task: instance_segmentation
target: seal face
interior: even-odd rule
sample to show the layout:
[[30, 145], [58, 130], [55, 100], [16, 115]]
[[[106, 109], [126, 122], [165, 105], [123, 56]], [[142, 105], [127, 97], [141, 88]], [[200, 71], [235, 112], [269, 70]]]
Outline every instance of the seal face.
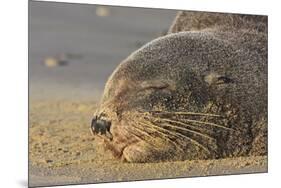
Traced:
[[[267, 119], [267, 71], [266, 56], [263, 50], [267, 43], [258, 44], [247, 44], [241, 41], [231, 42], [215, 33], [207, 31], [187, 31], [165, 36], [154, 40], [132, 54], [120, 64], [112, 74], [106, 84], [102, 100], [91, 125], [93, 132], [97, 135], [105, 135], [104, 139], [105, 147], [111, 150], [115, 156], [119, 157], [129, 162], [150, 162], [193, 159], [202, 159], [248, 155], [257, 155], [266, 153], [266, 148], [255, 149], [255, 145], [260, 145], [261, 141], [266, 145], [264, 137]], [[263, 41], [263, 36], [257, 35], [249, 35], [248, 39]]]

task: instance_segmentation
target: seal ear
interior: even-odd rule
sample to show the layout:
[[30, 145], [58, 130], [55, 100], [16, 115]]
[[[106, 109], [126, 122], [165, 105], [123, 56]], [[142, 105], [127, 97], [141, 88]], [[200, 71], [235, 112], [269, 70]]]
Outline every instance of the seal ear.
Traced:
[[217, 73], [211, 72], [213, 73], [209, 73], [209, 74], [204, 76], [205, 83], [206, 81], [208, 84], [209, 85], [218, 85], [223, 84], [234, 83], [234, 81], [232, 79], [225, 75], [221, 75]]

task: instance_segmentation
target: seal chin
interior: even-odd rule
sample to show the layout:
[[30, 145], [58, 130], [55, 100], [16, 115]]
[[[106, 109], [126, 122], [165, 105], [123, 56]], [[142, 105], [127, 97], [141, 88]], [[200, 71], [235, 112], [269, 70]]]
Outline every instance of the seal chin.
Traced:
[[108, 120], [104, 118], [103, 114], [102, 114], [98, 116], [96, 114], [92, 120], [90, 129], [93, 135], [96, 135], [106, 139], [110, 141], [114, 140], [112, 134], [110, 130], [111, 126], [111, 121]]

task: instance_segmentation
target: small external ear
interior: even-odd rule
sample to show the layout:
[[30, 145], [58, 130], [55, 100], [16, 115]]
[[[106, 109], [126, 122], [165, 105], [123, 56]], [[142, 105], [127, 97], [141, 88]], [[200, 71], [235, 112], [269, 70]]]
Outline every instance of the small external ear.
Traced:
[[174, 89], [174, 85], [169, 81], [159, 80], [147, 80], [149, 81], [144, 81], [140, 84], [140, 88], [143, 90], [148, 89]]
[[223, 84], [234, 83], [234, 81], [232, 79], [225, 75], [221, 75], [217, 73], [212, 72], [205, 76], [204, 77], [205, 82], [207, 82], [209, 86], [210, 85], [218, 85]]

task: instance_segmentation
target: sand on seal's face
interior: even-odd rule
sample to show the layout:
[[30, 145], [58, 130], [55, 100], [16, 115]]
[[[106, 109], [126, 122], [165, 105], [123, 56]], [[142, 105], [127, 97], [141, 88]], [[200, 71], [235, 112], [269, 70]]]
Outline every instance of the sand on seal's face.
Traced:
[[117, 181], [139, 180], [144, 179], [167, 178], [197, 176], [246, 173], [259, 172], [267, 172], [267, 157], [263, 156], [257, 157], [233, 158], [229, 158], [217, 160], [202, 160], [155, 163], [141, 163], [137, 164], [129, 163], [123, 163], [118, 160], [114, 159], [110, 152], [104, 151], [99, 142], [94, 139], [89, 130], [89, 126], [92, 115], [91, 112], [95, 111], [97, 106], [95, 101], [70, 101], [41, 100], [39, 101], [30, 101], [29, 150], [29, 175], [30, 179], [29, 186], [46, 185], [57, 185], [77, 183], [91, 183]]

